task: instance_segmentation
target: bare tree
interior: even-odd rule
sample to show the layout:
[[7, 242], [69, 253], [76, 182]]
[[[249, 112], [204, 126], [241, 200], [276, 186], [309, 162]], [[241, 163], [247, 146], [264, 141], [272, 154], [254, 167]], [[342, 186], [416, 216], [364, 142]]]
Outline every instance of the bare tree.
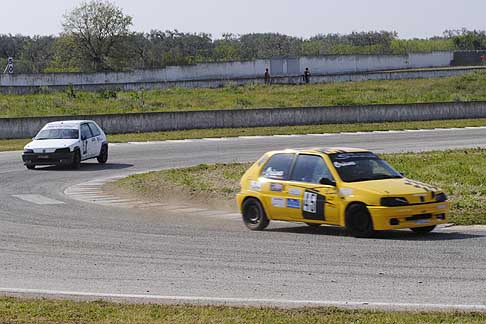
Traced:
[[90, 59], [94, 70], [99, 71], [112, 70], [117, 68], [110, 65], [110, 60], [117, 55], [115, 50], [118, 44], [124, 41], [122, 39], [130, 33], [129, 28], [132, 24], [132, 17], [124, 14], [122, 10], [113, 3], [107, 1], [93, 0], [92, 1], [83, 3], [64, 15], [63, 27], [65, 34], [73, 36], [79, 49]]

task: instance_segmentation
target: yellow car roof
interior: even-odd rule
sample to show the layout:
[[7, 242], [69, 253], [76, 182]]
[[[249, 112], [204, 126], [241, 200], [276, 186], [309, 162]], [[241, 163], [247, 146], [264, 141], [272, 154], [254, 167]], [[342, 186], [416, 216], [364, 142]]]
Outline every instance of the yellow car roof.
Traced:
[[337, 147], [323, 147], [319, 148], [314, 148], [294, 149], [290, 149], [268, 152], [271, 153], [322, 153], [326, 154], [345, 153], [365, 152], [369, 152], [369, 150], [357, 148]]

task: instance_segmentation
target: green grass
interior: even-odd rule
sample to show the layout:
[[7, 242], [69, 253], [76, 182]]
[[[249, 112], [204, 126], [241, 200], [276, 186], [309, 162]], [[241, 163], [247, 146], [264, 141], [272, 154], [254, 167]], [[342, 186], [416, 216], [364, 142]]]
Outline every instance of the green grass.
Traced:
[[0, 95], [0, 117], [20, 117], [126, 113], [143, 112], [200, 110], [246, 108], [320, 106], [405, 103], [468, 101], [486, 100], [486, 71], [460, 76], [440, 78], [389, 81], [391, 80], [320, 84], [300, 86], [290, 85], [276, 85], [268, 86], [251, 84], [239, 87], [231, 85], [216, 89], [196, 89], [174, 88], [161, 90], [117, 92], [110, 91], [101, 93], [77, 92], [74, 99], [66, 93], [44, 93], [28, 95]]
[[[108, 136], [109, 142], [114, 143], [138, 141], [152, 141], [175, 140], [194, 138], [228, 137], [243, 136], [279, 135], [290, 134], [329, 133], [386, 130], [421, 129], [437, 128], [486, 126], [486, 119], [466, 119], [462, 120], [423, 121], [415, 122], [366, 123], [358, 124], [333, 124], [319, 125], [297, 126], [273, 127], [237, 128], [188, 130], [144, 133], [118, 134]], [[0, 151], [21, 150], [31, 139], [22, 139], [20, 140], [0, 140]]]
[[[458, 150], [416, 153], [386, 154], [382, 156], [393, 165], [396, 169], [406, 173], [407, 177], [439, 186], [447, 192], [453, 205], [450, 217], [451, 222], [464, 225], [481, 224], [486, 224], [486, 149], [466, 149]], [[234, 206], [234, 198], [239, 189], [239, 180], [250, 164], [234, 164], [201, 165], [189, 168], [169, 170], [131, 176], [115, 183], [116, 186], [137, 195], [145, 197], [151, 197], [157, 200], [163, 200], [169, 191], [174, 195], [181, 192], [191, 195], [193, 200], [200, 202], [220, 201]]]
[[287, 309], [244, 307], [198, 306], [179, 305], [175, 306], [163, 305], [144, 305], [122, 304], [103, 302], [83, 302], [5, 298], [0, 298], [0, 322], [12, 324], [17, 323], [29, 324], [60, 323], [66, 324], [89, 323], [130, 323], [205, 324], [286, 324], [367, 323], [373, 324], [394, 323], [414, 324], [419, 323], [455, 324], [462, 323], [486, 323], [486, 313], [439, 312], [395, 312], [356, 310], [342, 310], [334, 308], [313, 308]]

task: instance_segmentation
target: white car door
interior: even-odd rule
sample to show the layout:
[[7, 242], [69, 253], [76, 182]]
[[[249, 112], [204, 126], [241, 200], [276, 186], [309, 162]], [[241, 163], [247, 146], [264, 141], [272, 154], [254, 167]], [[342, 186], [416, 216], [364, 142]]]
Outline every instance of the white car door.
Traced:
[[101, 133], [99, 129], [95, 124], [90, 122], [88, 125], [93, 135], [93, 139], [91, 141], [90, 146], [92, 150], [92, 157], [96, 157], [99, 156], [103, 142], [103, 137], [102, 139]]
[[92, 157], [93, 155], [93, 146], [95, 145], [92, 140], [96, 141], [96, 140], [93, 136], [89, 127], [88, 124], [81, 124], [80, 128], [81, 134], [81, 156], [82, 160], [84, 160]]

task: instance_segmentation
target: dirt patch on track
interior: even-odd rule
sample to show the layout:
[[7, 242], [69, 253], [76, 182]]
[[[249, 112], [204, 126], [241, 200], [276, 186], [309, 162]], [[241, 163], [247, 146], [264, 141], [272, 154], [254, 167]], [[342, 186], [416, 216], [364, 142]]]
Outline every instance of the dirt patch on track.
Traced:
[[113, 193], [120, 197], [127, 198], [135, 198], [146, 201], [189, 205], [197, 207], [205, 207], [236, 211], [235, 195], [239, 190], [239, 180], [250, 164], [238, 164], [234, 164], [200, 165], [192, 168], [176, 169], [153, 172], [130, 176], [126, 178], [112, 183], [108, 183], [103, 187], [104, 191]]

